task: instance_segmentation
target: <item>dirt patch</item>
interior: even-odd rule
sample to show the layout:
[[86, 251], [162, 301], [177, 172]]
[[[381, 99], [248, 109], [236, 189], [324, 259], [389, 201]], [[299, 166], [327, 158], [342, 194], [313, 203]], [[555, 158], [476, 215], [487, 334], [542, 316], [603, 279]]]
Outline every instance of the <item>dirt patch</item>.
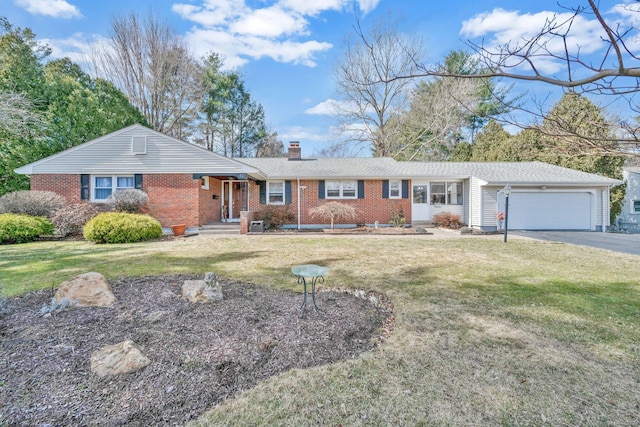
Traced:
[[[183, 425], [226, 399], [252, 387], [264, 379], [293, 368], [305, 368], [353, 358], [374, 347], [392, 318], [389, 305], [369, 294], [355, 295], [338, 291], [319, 292], [317, 300], [321, 315], [309, 309], [304, 319], [299, 318], [302, 295], [234, 281], [221, 281], [225, 300], [217, 303], [193, 304], [179, 298], [182, 281], [202, 278], [189, 275], [168, 275], [151, 277], [122, 279], [111, 283], [117, 302], [110, 308], [72, 308], [50, 316], [41, 316], [40, 309], [51, 300], [51, 291], [40, 291], [10, 299], [10, 313], [0, 320], [0, 425]], [[129, 339], [152, 361], [143, 371], [113, 378], [100, 378], [90, 371], [90, 355], [96, 349]]]

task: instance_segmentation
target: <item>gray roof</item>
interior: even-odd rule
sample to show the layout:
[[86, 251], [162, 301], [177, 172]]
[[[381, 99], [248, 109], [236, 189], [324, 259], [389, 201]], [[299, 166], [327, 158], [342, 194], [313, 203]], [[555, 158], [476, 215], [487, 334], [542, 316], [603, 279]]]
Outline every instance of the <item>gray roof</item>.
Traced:
[[640, 173], [640, 167], [634, 167], [628, 166], [630, 167], [624, 167], [623, 169], [630, 172], [635, 173]]
[[357, 157], [359, 158], [326, 158], [291, 160], [284, 158], [243, 158], [239, 160], [259, 170], [259, 175], [266, 179], [293, 179], [297, 178], [312, 179], [324, 179], [328, 178], [355, 179], [386, 179], [398, 177], [398, 162], [391, 158]]
[[[138, 124], [135, 124], [95, 139], [32, 163], [17, 168], [15, 172], [21, 174], [56, 174], [137, 173], [187, 173], [236, 175], [255, 172], [255, 170], [236, 160], [219, 155], [203, 148], [168, 136]], [[146, 141], [146, 154], [136, 154], [132, 152], [132, 137], [144, 137]]]
[[464, 179], [475, 177], [489, 184], [504, 185], [508, 183], [562, 185], [618, 185], [621, 181], [597, 175], [539, 162], [413, 162], [397, 161], [391, 158], [327, 158], [292, 160], [285, 158], [246, 158], [241, 161], [257, 169], [259, 177], [266, 179], [325, 179], [329, 178], [344, 179], [414, 179], [418, 178], [441, 179], [447, 178], [456, 179]]

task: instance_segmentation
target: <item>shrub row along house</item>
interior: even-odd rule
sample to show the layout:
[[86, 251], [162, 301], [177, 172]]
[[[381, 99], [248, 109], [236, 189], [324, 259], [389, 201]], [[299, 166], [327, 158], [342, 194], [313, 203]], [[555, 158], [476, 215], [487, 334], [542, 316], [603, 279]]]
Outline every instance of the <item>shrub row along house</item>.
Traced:
[[31, 189], [53, 191], [62, 195], [70, 202], [88, 201], [99, 204], [115, 191], [126, 188], [142, 189], [150, 198], [145, 211], [159, 220], [164, 227], [183, 222], [191, 227], [224, 221], [240, 221], [241, 212], [256, 212], [268, 204], [287, 205], [295, 216], [294, 227], [319, 226], [308, 210], [332, 200], [351, 205], [357, 209], [360, 224], [388, 224], [394, 215], [403, 214], [408, 224], [429, 223], [437, 213], [445, 212], [460, 215], [463, 223], [482, 230], [495, 230], [499, 227], [497, 214], [504, 210], [505, 199], [503, 189], [508, 183], [512, 189], [509, 199], [509, 227], [515, 229], [560, 229], [604, 231], [609, 224], [609, 193], [611, 186], [622, 183], [617, 180], [538, 162], [506, 163], [406, 162], [387, 158], [304, 158], [299, 143], [291, 143], [287, 157], [231, 159], [138, 125], [133, 125], [17, 169], [17, 173], [30, 175]]

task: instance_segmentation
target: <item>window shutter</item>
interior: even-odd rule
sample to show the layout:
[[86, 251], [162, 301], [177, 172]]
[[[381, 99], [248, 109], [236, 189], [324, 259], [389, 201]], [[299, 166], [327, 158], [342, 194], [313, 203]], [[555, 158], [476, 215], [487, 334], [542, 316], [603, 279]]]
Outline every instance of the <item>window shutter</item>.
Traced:
[[142, 174], [135, 174], [134, 177], [134, 188], [140, 190], [142, 190]]
[[365, 191], [364, 180], [358, 180], [358, 199], [364, 199], [365, 195]]
[[90, 175], [86, 174], [81, 174], [80, 179], [81, 177], [81, 200], [89, 200], [90, 198]]
[[407, 199], [409, 198], [409, 180], [402, 180], [402, 198]]
[[259, 196], [260, 204], [266, 204], [266, 182], [264, 181], [260, 181], [258, 182], [259, 186]]
[[384, 199], [389, 198], [389, 180], [383, 180], [382, 185], [382, 198]]
[[291, 182], [290, 180], [286, 180], [285, 183], [285, 204], [291, 204], [292, 200], [292, 194], [291, 196], [292, 190]]
[[323, 180], [319, 180], [318, 183], [318, 198], [321, 199], [325, 199], [325, 181]]

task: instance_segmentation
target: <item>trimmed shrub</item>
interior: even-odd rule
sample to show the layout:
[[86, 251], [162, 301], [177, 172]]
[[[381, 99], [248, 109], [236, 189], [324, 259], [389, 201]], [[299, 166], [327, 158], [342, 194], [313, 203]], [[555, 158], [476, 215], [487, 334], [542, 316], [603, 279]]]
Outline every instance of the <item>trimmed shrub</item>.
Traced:
[[88, 203], [78, 203], [69, 205], [55, 211], [51, 218], [57, 233], [62, 236], [77, 235], [82, 235], [82, 227], [91, 219], [99, 213], [98, 207]]
[[33, 216], [50, 217], [54, 211], [63, 207], [66, 203], [65, 199], [56, 193], [48, 191], [34, 191], [23, 190], [9, 193], [0, 197], [0, 213], [6, 213], [21, 214]]
[[0, 214], [0, 244], [15, 243], [23, 243], [35, 240], [40, 236], [53, 234], [54, 229], [53, 224], [48, 218], [25, 215], [21, 215], [10, 213], [5, 214]]
[[258, 218], [263, 221], [266, 229], [280, 229], [285, 224], [291, 223], [295, 222], [296, 218], [293, 212], [290, 211], [288, 205], [266, 205], [258, 212]]
[[160, 223], [154, 218], [148, 215], [135, 214], [119, 212], [107, 212], [99, 214], [87, 222], [83, 229], [83, 236], [88, 240], [97, 243], [130, 243], [154, 239], [162, 237], [162, 229]]
[[106, 201], [106, 204], [110, 206], [112, 210], [119, 212], [135, 213], [139, 213], [148, 202], [148, 195], [141, 190], [135, 189], [124, 189], [116, 191], [109, 196]]
[[433, 216], [433, 220], [434, 224], [444, 228], [454, 229], [458, 229], [463, 226], [460, 215], [454, 214], [450, 212], [442, 212]]

